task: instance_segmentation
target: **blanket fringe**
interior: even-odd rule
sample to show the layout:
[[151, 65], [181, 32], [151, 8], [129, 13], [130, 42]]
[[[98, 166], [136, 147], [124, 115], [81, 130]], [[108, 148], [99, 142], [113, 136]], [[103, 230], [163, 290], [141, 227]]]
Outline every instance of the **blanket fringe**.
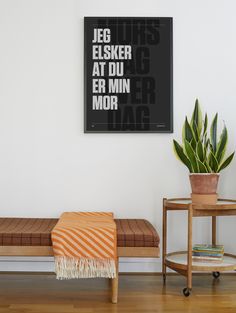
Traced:
[[107, 259], [103, 260], [99, 259], [90, 259], [82, 258], [78, 259], [71, 257], [59, 256], [55, 256], [55, 268], [56, 278], [60, 280], [64, 279], [83, 278], [93, 278], [97, 277], [112, 278], [116, 278], [116, 265], [114, 259]]

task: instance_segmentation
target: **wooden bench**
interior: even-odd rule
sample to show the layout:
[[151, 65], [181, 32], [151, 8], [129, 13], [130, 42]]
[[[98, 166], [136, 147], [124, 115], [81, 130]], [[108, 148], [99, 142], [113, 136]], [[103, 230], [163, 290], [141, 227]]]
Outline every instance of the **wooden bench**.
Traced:
[[[0, 256], [53, 256], [51, 237], [51, 231], [59, 219], [39, 218], [0, 218]], [[160, 257], [159, 244], [160, 240], [157, 232], [152, 225], [147, 220], [141, 219], [117, 219], [115, 220], [117, 227], [117, 250], [118, 254], [117, 267], [117, 277], [111, 280], [112, 298], [111, 296], [112, 303], [117, 303], [118, 293], [118, 271], [119, 257], [139, 257], [143, 258], [147, 257], [156, 258]]]

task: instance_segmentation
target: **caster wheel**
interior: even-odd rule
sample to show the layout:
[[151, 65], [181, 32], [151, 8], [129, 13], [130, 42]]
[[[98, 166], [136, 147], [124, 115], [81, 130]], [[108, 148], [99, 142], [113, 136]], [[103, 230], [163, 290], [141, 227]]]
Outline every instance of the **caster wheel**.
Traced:
[[212, 274], [214, 278], [219, 278], [220, 274], [220, 272], [213, 272]]
[[186, 288], [183, 289], [183, 293], [185, 297], [186, 297], [190, 296], [191, 292], [191, 289], [190, 289], [186, 287]]

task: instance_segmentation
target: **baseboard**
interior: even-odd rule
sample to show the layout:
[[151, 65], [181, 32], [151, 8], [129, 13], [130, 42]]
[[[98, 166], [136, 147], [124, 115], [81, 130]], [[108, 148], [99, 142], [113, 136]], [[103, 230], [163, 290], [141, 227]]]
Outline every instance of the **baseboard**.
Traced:
[[[54, 272], [54, 262], [53, 257], [0, 257], [0, 271], [3, 272], [46, 272]], [[161, 272], [161, 259], [149, 258], [119, 258], [119, 272], [140, 273], [138, 272], [147, 273], [156, 273]]]

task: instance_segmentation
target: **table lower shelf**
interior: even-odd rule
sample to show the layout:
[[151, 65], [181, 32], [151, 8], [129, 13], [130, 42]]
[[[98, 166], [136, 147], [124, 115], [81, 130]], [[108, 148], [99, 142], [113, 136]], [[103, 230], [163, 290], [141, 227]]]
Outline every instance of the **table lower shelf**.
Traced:
[[[192, 264], [192, 271], [231, 271], [236, 270], [236, 256], [231, 254], [225, 253], [224, 256], [223, 260], [221, 263], [217, 263], [212, 261], [193, 261]], [[187, 271], [187, 252], [185, 251], [182, 251], [178, 252], [173, 252], [166, 255], [165, 260], [165, 265], [170, 268], [176, 271]]]

